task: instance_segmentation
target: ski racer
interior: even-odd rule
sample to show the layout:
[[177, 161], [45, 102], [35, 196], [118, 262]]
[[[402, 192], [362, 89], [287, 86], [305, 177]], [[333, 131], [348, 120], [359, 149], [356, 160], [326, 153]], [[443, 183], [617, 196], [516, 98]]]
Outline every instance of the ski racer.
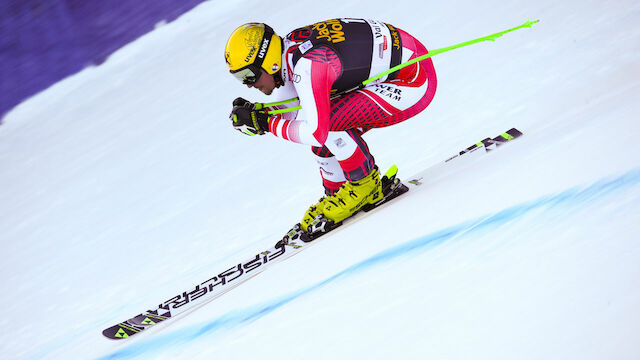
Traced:
[[[241, 98], [234, 99], [230, 117], [235, 128], [247, 135], [261, 135], [268, 132], [286, 140], [310, 146], [319, 164], [325, 195], [307, 210], [300, 224], [304, 232], [319, 214], [337, 223], [352, 215], [367, 204], [372, 204], [382, 199], [382, 189], [379, 171], [362, 135], [370, 129], [391, 126], [414, 116], [424, 110], [433, 99], [437, 85], [436, 73], [430, 58], [405, 67], [363, 87], [361, 83], [365, 80], [404, 62], [428, 53], [424, 45], [405, 31], [380, 21], [364, 19], [343, 18], [323, 21], [296, 29], [282, 39], [265, 23], [250, 23], [240, 26], [230, 35], [225, 48], [225, 59], [232, 75], [250, 88], [255, 88], [268, 95], [274, 94], [277, 100], [295, 99], [282, 104], [270, 105], [250, 102]], [[300, 109], [273, 115], [266, 112], [288, 108], [292, 110], [299, 105]]]

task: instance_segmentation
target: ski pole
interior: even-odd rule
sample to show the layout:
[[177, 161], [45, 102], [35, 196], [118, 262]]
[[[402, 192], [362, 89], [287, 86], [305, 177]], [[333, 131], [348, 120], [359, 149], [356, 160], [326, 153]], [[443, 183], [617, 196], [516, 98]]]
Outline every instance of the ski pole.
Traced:
[[[459, 48], [484, 41], [493, 41], [505, 34], [525, 27], [531, 28], [533, 24], [539, 23], [539, 19], [534, 21], [527, 21], [523, 24], [519, 26], [500, 32], [472, 40], [443, 48], [433, 50], [426, 54], [398, 65], [388, 70], [374, 76], [362, 82], [361, 86], [365, 86], [372, 82], [377, 80], [389, 74], [420, 61], [424, 60], [439, 54]], [[291, 108], [269, 111], [268, 114], [276, 114], [294, 111], [301, 109], [301, 106]], [[298, 97], [286, 100], [277, 103], [273, 103], [273, 105], [280, 105], [298, 100]]]
[[[267, 111], [267, 114], [272, 115], [283, 113], [290, 112], [294, 111], [299, 110], [303, 107], [299, 106], [296, 106], [296, 107], [282, 109]], [[297, 100], [297, 98], [294, 99]]]
[[533, 24], [539, 22], [539, 19], [534, 21], [527, 21], [522, 25], [497, 33], [447, 47], [433, 50], [424, 55], [408, 61], [372, 77], [364, 81], [362, 84], [366, 85], [384, 76], [399, 70], [405, 67], [442, 53], [462, 47], [485, 41], [493, 41], [505, 34], [525, 27], [531, 28]]
[[[256, 103], [256, 109], [258, 110], [273, 106], [281, 105], [296, 101], [298, 100], [298, 97], [294, 97], [296, 98], [293, 98], [276, 102], [266, 103]], [[281, 113], [289, 112], [301, 109], [301, 106], [297, 106], [297, 107], [274, 110], [267, 111], [267, 114], [273, 115]]]
[[[258, 110], [261, 109], [268, 107], [286, 104], [292, 102], [299, 100], [298, 97], [294, 97], [296, 98], [293, 98], [276, 102], [268, 103], [263, 103], [260, 107], [256, 107]], [[272, 115], [283, 113], [290, 112], [301, 109], [301, 105], [296, 107], [274, 110], [267, 111], [267, 114]]]

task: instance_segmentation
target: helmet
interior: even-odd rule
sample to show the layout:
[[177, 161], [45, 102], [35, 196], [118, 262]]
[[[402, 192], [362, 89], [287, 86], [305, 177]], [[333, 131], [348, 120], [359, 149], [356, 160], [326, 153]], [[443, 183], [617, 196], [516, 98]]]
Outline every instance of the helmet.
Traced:
[[282, 41], [274, 32], [272, 28], [263, 23], [247, 23], [234, 30], [227, 41], [225, 49], [225, 59], [231, 73], [237, 78], [247, 84], [252, 84], [257, 81], [261, 73], [260, 69], [264, 69], [269, 74], [274, 74], [280, 70], [282, 58]]

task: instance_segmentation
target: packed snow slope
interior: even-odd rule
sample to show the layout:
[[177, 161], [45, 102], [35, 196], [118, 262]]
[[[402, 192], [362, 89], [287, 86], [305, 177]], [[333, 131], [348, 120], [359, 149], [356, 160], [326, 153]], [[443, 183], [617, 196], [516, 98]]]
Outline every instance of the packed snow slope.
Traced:
[[[325, 358], [536, 359], [639, 359], [640, 307], [640, 156], [638, 152], [640, 88], [640, 4], [636, 1], [498, 1], [392, 2], [375, 0], [364, 2], [210, 1], [121, 49], [99, 67], [90, 68], [51, 87], [11, 111], [0, 128], [0, 156], [1, 326], [0, 357], [4, 359], [156, 359]], [[236, 95], [261, 102], [269, 99], [235, 81], [224, 66], [223, 49], [228, 34], [242, 22], [265, 21], [282, 35], [295, 27], [325, 19], [345, 16], [378, 18], [411, 32], [433, 50], [540, 19], [540, 23], [497, 39], [435, 56], [439, 87], [434, 101], [425, 112], [397, 126], [370, 132], [366, 138], [381, 169], [397, 164], [404, 179], [484, 138], [517, 126], [525, 136], [452, 174], [428, 180], [428, 186], [321, 241], [187, 316], [124, 341], [109, 341], [101, 335], [102, 329], [134, 315], [260, 251], [276, 242], [322, 192], [317, 169], [309, 149], [270, 136], [246, 137], [231, 128], [227, 116]]]

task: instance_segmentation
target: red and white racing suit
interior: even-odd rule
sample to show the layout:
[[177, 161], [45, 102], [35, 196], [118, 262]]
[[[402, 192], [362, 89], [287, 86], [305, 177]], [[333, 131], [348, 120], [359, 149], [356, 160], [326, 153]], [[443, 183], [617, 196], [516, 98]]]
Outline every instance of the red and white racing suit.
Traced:
[[310, 145], [317, 158], [326, 191], [332, 194], [343, 182], [362, 179], [370, 173], [374, 166], [374, 159], [362, 137], [363, 133], [373, 128], [385, 127], [404, 121], [425, 109], [433, 99], [437, 84], [436, 74], [430, 58], [406, 67], [364, 87], [358, 87], [365, 80], [406, 61], [428, 53], [427, 49], [416, 39], [402, 30], [379, 21], [360, 19], [332, 19], [294, 30], [283, 39], [284, 45], [282, 67], [283, 85], [274, 92], [280, 100], [296, 97], [300, 100], [277, 108], [301, 106], [301, 110], [273, 116], [270, 121], [270, 132], [276, 136], [293, 142]]

